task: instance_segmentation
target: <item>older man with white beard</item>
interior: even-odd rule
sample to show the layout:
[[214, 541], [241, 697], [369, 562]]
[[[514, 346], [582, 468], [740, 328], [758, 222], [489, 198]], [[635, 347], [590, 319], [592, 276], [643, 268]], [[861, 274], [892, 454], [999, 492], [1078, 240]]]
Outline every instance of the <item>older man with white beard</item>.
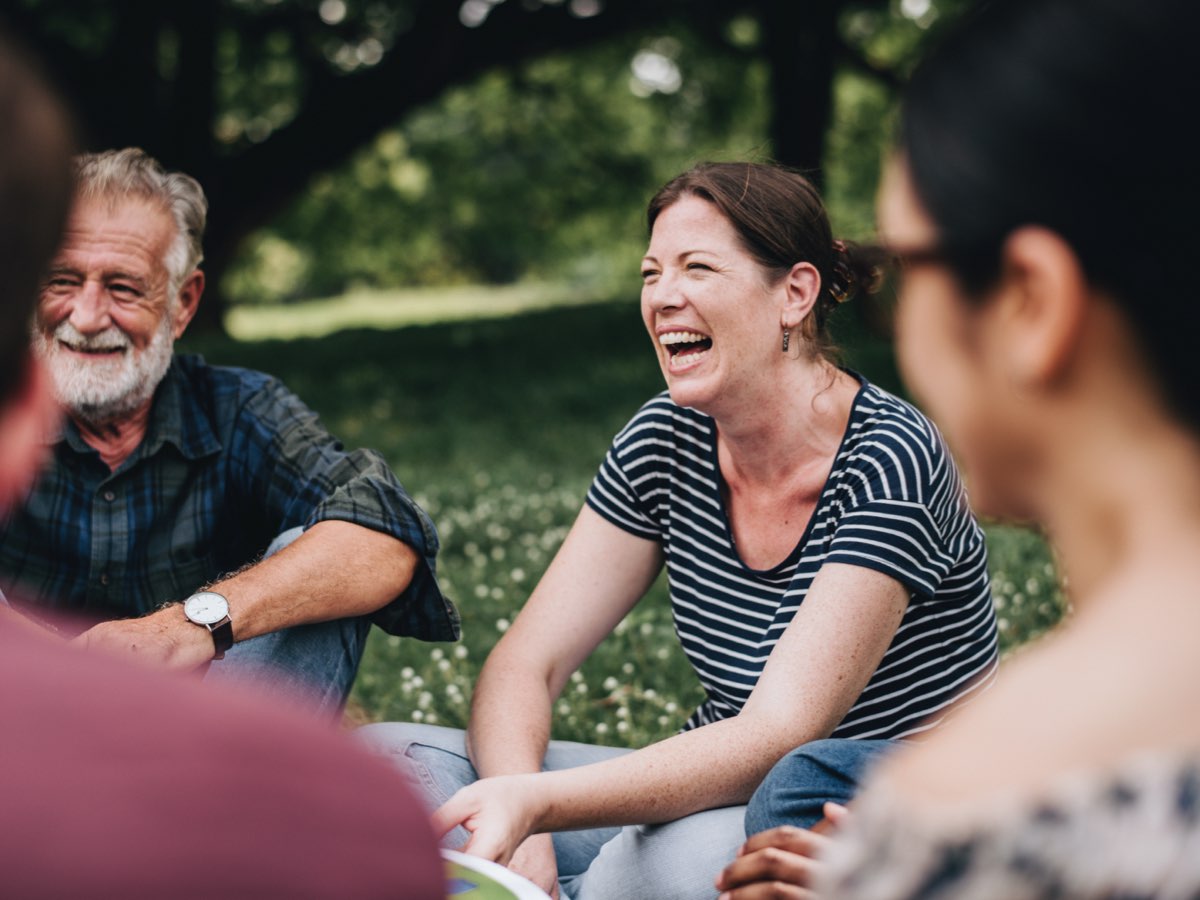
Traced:
[[132, 148], [78, 158], [76, 195], [65, 238], [44, 282], [34, 327], [34, 348], [44, 361], [68, 421], [53, 443], [52, 462], [22, 506], [0, 530], [0, 587], [47, 607], [83, 616], [79, 643], [174, 668], [207, 668], [207, 678], [246, 680], [304, 690], [323, 710], [340, 710], [354, 678], [371, 620], [391, 633], [450, 641], [458, 635], [458, 617], [435, 580], [436, 532], [377, 453], [346, 451], [282, 383], [258, 372], [207, 365], [199, 356], [173, 356], [173, 346], [196, 312], [204, 287], [201, 242], [208, 204], [198, 183]]

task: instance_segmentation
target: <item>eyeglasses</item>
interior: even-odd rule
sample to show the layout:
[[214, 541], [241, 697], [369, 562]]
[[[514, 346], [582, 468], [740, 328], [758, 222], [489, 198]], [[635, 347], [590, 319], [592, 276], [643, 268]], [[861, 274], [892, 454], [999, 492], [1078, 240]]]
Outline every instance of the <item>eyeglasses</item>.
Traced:
[[867, 244], [858, 246], [856, 252], [883, 277], [905, 272], [920, 266], [946, 264], [951, 256], [944, 247], [936, 245], [903, 248], [885, 244]]
[[869, 266], [873, 273], [871, 282], [863, 286], [866, 296], [864, 306], [866, 319], [870, 328], [881, 336], [891, 336], [896, 305], [904, 275], [919, 267], [946, 264], [948, 255], [943, 247], [935, 246], [901, 248], [886, 244], [857, 245], [854, 252]]

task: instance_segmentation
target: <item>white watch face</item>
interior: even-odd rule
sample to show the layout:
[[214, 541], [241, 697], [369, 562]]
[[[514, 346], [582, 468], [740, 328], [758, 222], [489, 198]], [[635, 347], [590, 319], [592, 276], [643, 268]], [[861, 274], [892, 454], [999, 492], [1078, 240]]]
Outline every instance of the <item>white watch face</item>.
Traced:
[[228, 604], [226, 598], [215, 592], [205, 591], [193, 595], [185, 601], [184, 606], [185, 615], [190, 621], [203, 625], [211, 625], [220, 621], [228, 615]]

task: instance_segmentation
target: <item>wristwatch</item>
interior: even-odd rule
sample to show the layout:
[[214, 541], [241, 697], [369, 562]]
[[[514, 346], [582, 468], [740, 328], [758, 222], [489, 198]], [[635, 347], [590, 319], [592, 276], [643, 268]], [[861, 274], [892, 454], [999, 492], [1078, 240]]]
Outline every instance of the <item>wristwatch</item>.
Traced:
[[229, 616], [229, 605], [227, 599], [221, 594], [211, 591], [201, 591], [187, 598], [183, 604], [184, 613], [188, 620], [197, 625], [207, 628], [212, 636], [215, 650], [213, 660], [223, 659], [225, 652], [233, 646], [232, 622]]

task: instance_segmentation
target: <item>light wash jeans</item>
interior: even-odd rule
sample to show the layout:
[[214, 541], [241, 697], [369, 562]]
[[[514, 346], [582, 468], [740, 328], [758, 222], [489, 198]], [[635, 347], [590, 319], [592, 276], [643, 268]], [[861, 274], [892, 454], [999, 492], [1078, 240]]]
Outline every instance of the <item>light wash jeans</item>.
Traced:
[[[364, 616], [292, 627], [237, 643], [219, 660], [210, 665], [204, 680], [223, 685], [248, 686], [260, 695], [267, 694], [293, 703], [305, 711], [320, 717], [336, 718], [340, 715], [355, 679], [370, 628], [370, 620]], [[304, 531], [298, 527], [281, 533], [271, 543], [264, 555], [270, 556], [297, 539]]]
[[[708, 810], [665, 824], [592, 829], [555, 833], [553, 839], [558, 864], [560, 893], [572, 900], [691, 900], [716, 897], [714, 880], [746, 838], [743, 828], [744, 806]], [[357, 734], [375, 749], [391, 757], [417, 787], [432, 812], [460, 788], [479, 778], [466, 755], [464, 731], [437, 726], [399, 723], [385, 723], [361, 727]], [[544, 770], [558, 770], [606, 760], [632, 751], [563, 741], [552, 741], [546, 754]], [[459, 848], [468, 835], [461, 827], [449, 833], [443, 842], [446, 847]]]
[[790, 752], [775, 765], [752, 796], [746, 809], [745, 832], [750, 835], [784, 824], [808, 828], [823, 818], [823, 803], [831, 801], [845, 805], [852, 799], [863, 773], [881, 755], [898, 745], [898, 741], [878, 740], [825, 739], [808, 743]]

